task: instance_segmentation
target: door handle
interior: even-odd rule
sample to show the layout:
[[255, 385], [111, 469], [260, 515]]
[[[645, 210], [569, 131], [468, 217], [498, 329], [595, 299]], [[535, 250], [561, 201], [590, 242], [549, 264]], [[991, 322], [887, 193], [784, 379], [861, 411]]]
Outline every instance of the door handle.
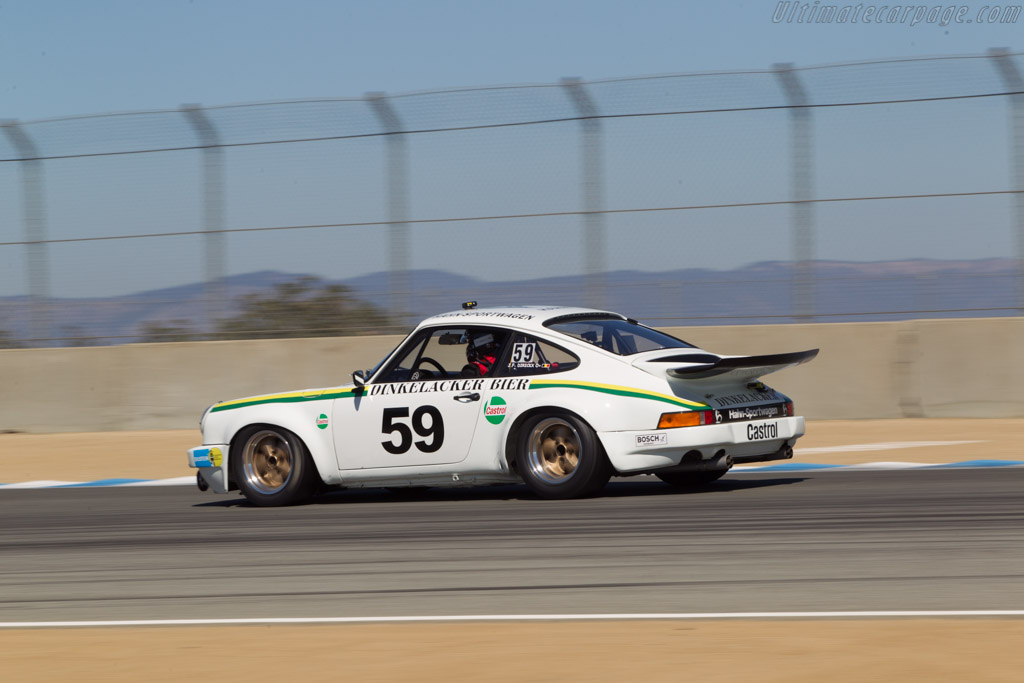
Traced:
[[454, 396], [454, 400], [466, 403], [474, 401], [477, 401], [481, 398], [479, 393], [472, 392], [470, 393], [465, 393]]

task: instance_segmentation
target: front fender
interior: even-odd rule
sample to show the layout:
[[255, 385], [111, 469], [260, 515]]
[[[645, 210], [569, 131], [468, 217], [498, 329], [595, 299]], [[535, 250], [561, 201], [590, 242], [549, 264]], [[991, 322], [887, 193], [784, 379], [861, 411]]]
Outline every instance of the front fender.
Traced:
[[241, 445], [233, 443], [239, 432], [250, 426], [260, 424], [283, 428], [293, 433], [304, 442], [323, 482], [332, 484], [337, 478], [337, 466], [330, 417], [333, 398], [292, 403], [281, 403], [247, 406], [211, 413], [207, 418], [204, 431], [204, 444], [231, 444], [232, 448], [228, 452], [221, 467], [226, 477], [230, 471], [228, 460], [237, 453]]

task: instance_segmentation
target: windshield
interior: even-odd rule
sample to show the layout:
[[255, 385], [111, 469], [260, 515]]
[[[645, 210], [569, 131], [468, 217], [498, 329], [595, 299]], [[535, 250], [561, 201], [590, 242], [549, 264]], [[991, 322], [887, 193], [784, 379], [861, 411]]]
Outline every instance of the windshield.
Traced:
[[594, 345], [618, 355], [631, 355], [643, 352], [671, 348], [695, 348], [690, 344], [666, 334], [631, 321], [616, 319], [593, 318], [595, 319], [577, 319], [561, 322], [556, 321], [546, 325], [551, 329]]
[[365, 380], [368, 381], [373, 377], [381, 367], [387, 359], [391, 357], [394, 352], [402, 345], [400, 344], [386, 354], [373, 368], [367, 371], [365, 376]]

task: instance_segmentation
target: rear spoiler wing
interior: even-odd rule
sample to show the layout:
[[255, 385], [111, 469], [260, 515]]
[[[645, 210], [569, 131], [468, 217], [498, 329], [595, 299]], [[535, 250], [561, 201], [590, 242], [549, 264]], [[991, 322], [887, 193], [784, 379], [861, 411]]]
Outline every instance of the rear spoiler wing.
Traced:
[[671, 368], [665, 371], [671, 377], [683, 380], [693, 380], [715, 378], [728, 374], [728, 379], [753, 379], [810, 361], [818, 355], [819, 348], [806, 351], [766, 355], [727, 357], [713, 361], [689, 364], [685, 366]]

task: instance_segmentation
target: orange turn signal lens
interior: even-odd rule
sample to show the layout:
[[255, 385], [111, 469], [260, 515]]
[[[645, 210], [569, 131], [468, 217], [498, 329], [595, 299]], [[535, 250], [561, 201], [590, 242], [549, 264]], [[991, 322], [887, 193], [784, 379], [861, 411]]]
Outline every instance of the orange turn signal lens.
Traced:
[[708, 417], [713, 411], [688, 411], [686, 412], [664, 413], [660, 417], [658, 428], [661, 429], [695, 426], [713, 423], [713, 416], [709, 422]]

